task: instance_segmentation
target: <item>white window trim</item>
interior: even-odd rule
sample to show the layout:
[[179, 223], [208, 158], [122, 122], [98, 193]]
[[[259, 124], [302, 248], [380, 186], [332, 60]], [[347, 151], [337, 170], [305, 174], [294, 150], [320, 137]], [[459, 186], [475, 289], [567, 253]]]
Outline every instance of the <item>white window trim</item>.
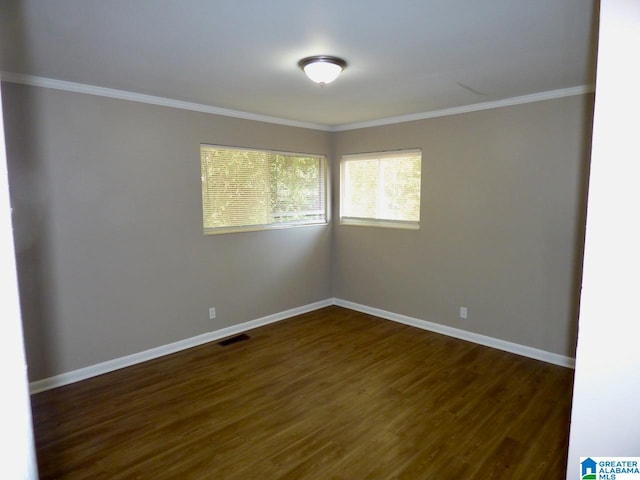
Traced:
[[315, 221], [304, 220], [297, 222], [257, 224], [250, 225], [206, 228], [202, 225], [202, 231], [204, 235], [213, 235], [233, 233], [277, 230], [293, 228], [321, 226], [328, 226], [331, 222], [331, 183], [330, 166], [327, 155], [313, 153], [295, 152], [262, 148], [242, 147], [217, 144], [201, 143], [199, 148], [206, 147], [247, 151], [266, 152], [277, 155], [299, 156], [319, 158], [323, 164], [324, 170], [324, 195], [322, 199], [324, 203], [324, 219]]
[[399, 229], [412, 230], [420, 230], [420, 226], [419, 222], [400, 221], [384, 219], [354, 217], [340, 216], [340, 225], [353, 226], [375, 227]]
[[393, 158], [403, 154], [418, 154], [422, 155], [422, 151], [419, 147], [412, 149], [407, 149], [388, 151], [351, 154], [346, 154], [341, 156], [340, 165], [340, 200], [339, 225], [344, 226], [358, 226], [387, 228], [411, 230], [420, 230], [421, 218], [417, 221], [408, 221], [385, 219], [354, 217], [344, 215], [343, 206], [343, 200], [345, 193], [345, 173], [344, 169], [345, 161], [376, 158], [378, 159]]

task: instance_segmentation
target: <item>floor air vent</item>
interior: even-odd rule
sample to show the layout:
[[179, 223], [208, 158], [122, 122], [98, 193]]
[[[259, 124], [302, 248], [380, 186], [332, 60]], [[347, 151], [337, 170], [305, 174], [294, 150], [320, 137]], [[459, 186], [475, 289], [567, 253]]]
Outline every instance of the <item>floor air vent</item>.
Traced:
[[228, 338], [218, 343], [221, 346], [226, 346], [250, 339], [249, 335], [244, 334], [240, 334], [233, 337]]

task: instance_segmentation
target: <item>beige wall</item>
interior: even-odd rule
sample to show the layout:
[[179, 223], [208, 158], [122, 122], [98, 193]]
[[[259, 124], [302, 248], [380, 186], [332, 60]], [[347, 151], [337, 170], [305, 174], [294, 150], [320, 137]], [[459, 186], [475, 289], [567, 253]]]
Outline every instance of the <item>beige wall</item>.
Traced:
[[[584, 215], [585, 190], [589, 153], [592, 95], [585, 95], [419, 121], [336, 133], [333, 138], [335, 158], [343, 154], [419, 147], [423, 151], [421, 216], [421, 230], [410, 231], [351, 226], [334, 226], [334, 296], [342, 299], [568, 356], [574, 356]], [[459, 306], [468, 307], [468, 320], [459, 319]], [[339, 182], [336, 168], [333, 182]]]
[[[331, 226], [321, 226], [263, 232], [202, 236], [199, 143], [204, 142], [325, 154], [329, 154], [330, 136], [325, 132], [223, 117], [94, 96], [3, 83], [10, 180], [29, 372], [31, 381], [77, 369], [331, 297], [330, 260]], [[208, 320], [208, 306], [217, 307], [217, 320]]]
[[[332, 133], [217, 116], [100, 97], [4, 83], [3, 92], [16, 243], [30, 379], [34, 381], [321, 300], [335, 297], [569, 356], [574, 353], [592, 96], [580, 96], [395, 125]], [[419, 147], [423, 150], [422, 224], [419, 232], [359, 227], [328, 226], [211, 236], [201, 234], [199, 147], [200, 142], [326, 154], [340, 154]], [[337, 211], [338, 169], [333, 167], [334, 215]], [[469, 307], [469, 320], [457, 319], [460, 305]], [[216, 306], [218, 319], [209, 321], [207, 307]]]

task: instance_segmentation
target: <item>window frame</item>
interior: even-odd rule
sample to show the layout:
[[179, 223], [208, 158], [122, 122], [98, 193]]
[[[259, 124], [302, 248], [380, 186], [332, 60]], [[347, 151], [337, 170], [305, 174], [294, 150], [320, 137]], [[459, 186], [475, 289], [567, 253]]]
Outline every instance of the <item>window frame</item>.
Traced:
[[[422, 149], [418, 148], [350, 154], [342, 154], [340, 161], [340, 193], [339, 224], [347, 226], [359, 226], [389, 228], [412, 230], [419, 230], [421, 221], [422, 211], [421, 205], [422, 191]], [[346, 175], [346, 164], [351, 161], [391, 158], [410, 154], [418, 154], [420, 157], [420, 195], [418, 220], [400, 220], [372, 217], [357, 217], [345, 215]]]
[[[330, 186], [329, 163], [326, 155], [322, 154], [294, 152], [261, 148], [245, 147], [205, 143], [200, 143], [201, 184], [205, 182], [202, 172], [203, 165], [202, 158], [203, 148], [212, 148], [224, 150], [233, 150], [245, 152], [257, 152], [272, 155], [280, 155], [292, 157], [317, 158], [320, 162], [320, 173], [322, 177], [322, 183], [323, 191], [320, 197], [321, 203], [321, 219], [303, 220], [284, 222], [243, 225], [234, 225], [214, 227], [205, 227], [205, 213], [204, 192], [201, 185], [201, 220], [203, 235], [212, 235], [244, 232], [277, 230], [281, 229], [329, 225], [330, 221]], [[271, 216], [281, 216], [285, 214], [278, 212]], [[270, 192], [265, 192], [265, 196], [269, 196]]]

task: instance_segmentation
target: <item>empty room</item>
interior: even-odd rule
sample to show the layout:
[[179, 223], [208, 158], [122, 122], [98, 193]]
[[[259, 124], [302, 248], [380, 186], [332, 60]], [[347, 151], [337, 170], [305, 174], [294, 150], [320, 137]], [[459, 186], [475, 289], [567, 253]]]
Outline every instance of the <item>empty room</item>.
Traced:
[[[40, 479], [263, 479], [578, 478], [581, 458], [600, 455], [638, 456], [640, 443], [633, 432], [619, 443], [587, 443], [592, 413], [616, 406], [599, 406], [587, 393], [606, 355], [637, 378], [633, 344], [594, 354], [590, 339], [603, 338], [586, 313], [588, 285], [612, 286], [621, 295], [628, 284], [613, 270], [606, 276], [591, 274], [589, 256], [592, 201], [613, 202], [618, 197], [594, 188], [598, 133], [601, 63], [612, 47], [602, 25], [635, 15], [619, 15], [616, 0], [410, 2], [178, 1], [135, 0], [130, 2], [7, 0], [0, 3], [2, 104], [7, 174], [9, 272], [15, 271], [15, 305], [24, 387], [25, 468]], [[610, 265], [630, 271], [633, 259], [623, 244], [606, 252], [626, 258]], [[635, 199], [625, 199], [619, 212], [633, 207]], [[619, 409], [632, 419], [638, 412]]]

